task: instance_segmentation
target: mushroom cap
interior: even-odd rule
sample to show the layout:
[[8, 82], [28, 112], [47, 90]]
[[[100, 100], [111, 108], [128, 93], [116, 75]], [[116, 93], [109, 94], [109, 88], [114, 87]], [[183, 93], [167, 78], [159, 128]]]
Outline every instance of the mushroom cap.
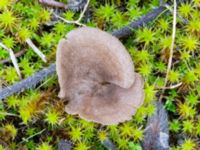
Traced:
[[131, 117], [142, 103], [144, 98], [143, 85], [143, 81], [140, 75], [134, 72], [134, 66], [130, 56], [123, 45], [118, 39], [107, 33], [96, 28], [82, 27], [69, 32], [66, 37], [68, 39], [63, 39], [59, 42], [57, 51], [56, 62], [56, 67], [60, 89], [59, 97], [69, 101], [64, 110], [70, 114], [78, 114], [81, 118], [101, 123], [105, 125], [112, 124], [116, 124], [131, 119]]

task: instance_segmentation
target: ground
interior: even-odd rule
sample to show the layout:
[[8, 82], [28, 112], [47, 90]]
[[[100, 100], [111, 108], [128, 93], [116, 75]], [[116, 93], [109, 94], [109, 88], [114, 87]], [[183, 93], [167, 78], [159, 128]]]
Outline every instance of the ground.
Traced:
[[[42, 83], [33, 89], [27, 90], [22, 93], [13, 95], [0, 102], [0, 150], [8, 148], [13, 149], [47, 150], [56, 149], [62, 138], [71, 141], [75, 150], [96, 149], [105, 149], [102, 143], [105, 139], [109, 139], [120, 149], [124, 149], [137, 150], [141, 149], [141, 142], [143, 138], [147, 120], [154, 112], [155, 108], [155, 102], [161, 99], [169, 116], [170, 146], [173, 150], [194, 150], [200, 148], [200, 106], [199, 102], [200, 98], [200, 61], [199, 57], [200, 41], [200, 0], [193, 0], [184, 3], [181, 0], [177, 8], [176, 31], [173, 49], [172, 49], [173, 13], [173, 2], [169, 3], [168, 9], [145, 27], [137, 29], [133, 29], [131, 36], [121, 40], [130, 54], [135, 65], [135, 70], [142, 75], [145, 81], [145, 102], [130, 121], [118, 125], [106, 126], [82, 120], [75, 116], [69, 115], [64, 112], [64, 104], [57, 96], [59, 89], [56, 75], [49, 77]], [[52, 63], [55, 62], [56, 49], [58, 41], [63, 37], [71, 30], [80, 26], [72, 23], [67, 23], [54, 17], [52, 10], [67, 20], [75, 20], [79, 18], [80, 12], [66, 11], [59, 9], [53, 9], [45, 6], [36, 1], [22, 0], [18, 1], [14, 0], [0, 0], [0, 43], [11, 49], [16, 53], [25, 51], [17, 57], [17, 59], [22, 78], [26, 78]], [[95, 0], [91, 0], [87, 11], [81, 21], [82, 24], [99, 28], [110, 33], [114, 30], [124, 26], [146, 14], [153, 9], [160, 6], [158, 0], [148, 1], [139, 0], [113, 1], [108, 1], [102, 2]], [[13, 84], [20, 80], [20, 76], [17, 74], [16, 70], [11, 61], [6, 62], [4, 61], [10, 57], [8, 52], [0, 46], [0, 88]], [[26, 42], [29, 38], [34, 44], [47, 58], [47, 62], [45, 62], [33, 51], [31, 46]], [[171, 69], [167, 70], [170, 56], [170, 50], [174, 50], [173, 51]], [[167, 85], [165, 85], [166, 75], [168, 70]]]

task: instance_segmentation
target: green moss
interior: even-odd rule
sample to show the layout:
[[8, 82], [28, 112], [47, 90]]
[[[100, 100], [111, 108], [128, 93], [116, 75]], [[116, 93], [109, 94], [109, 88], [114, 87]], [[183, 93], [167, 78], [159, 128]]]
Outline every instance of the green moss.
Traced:
[[[146, 118], [151, 116], [155, 110], [154, 102], [162, 95], [162, 100], [169, 115], [170, 122], [169, 126], [170, 130], [170, 138], [172, 137], [174, 141], [169, 144], [174, 150], [178, 149], [187, 150], [200, 149], [198, 144], [200, 133], [200, 118], [199, 101], [200, 87], [199, 83], [200, 75], [199, 49], [200, 21], [199, 0], [195, 0], [191, 3], [183, 3], [178, 6], [178, 20], [176, 28], [176, 32], [175, 45], [173, 51], [172, 65], [169, 73], [167, 86], [171, 86], [182, 83], [179, 87], [161, 92], [164, 85], [172, 39], [172, 23], [173, 19], [171, 13], [164, 14], [146, 26], [136, 30], [132, 29], [132, 35], [126, 39], [122, 40], [133, 60], [136, 72], [140, 73], [143, 77], [145, 81], [145, 99], [144, 103], [137, 111], [131, 120], [118, 125], [102, 126], [98, 124], [85, 121], [76, 116], [64, 114], [64, 103], [57, 98], [58, 90], [57, 76], [48, 77], [41, 86], [35, 86], [38, 88], [19, 94], [13, 95], [0, 104], [0, 126], [10, 132], [9, 137], [6, 142], [14, 149], [19, 149], [23, 147], [29, 149], [48, 150], [57, 148], [58, 142], [62, 139], [67, 139], [73, 143], [73, 149], [79, 150], [92, 149], [104, 149], [101, 142], [108, 138], [120, 149], [141, 149], [140, 143], [143, 139], [146, 122]], [[56, 49], [58, 41], [77, 26], [73, 24], [67, 24], [59, 20], [52, 26], [45, 25], [54, 18], [51, 10], [36, 1], [24, 0], [18, 1], [0, 0], [0, 42], [4, 43], [7, 47], [12, 48], [15, 53], [26, 50], [25, 54], [18, 58], [18, 62], [23, 78], [29, 77], [39, 70], [49, 65], [50, 63], [55, 61]], [[100, 28], [109, 32], [121, 27], [149, 12], [153, 8], [159, 5], [158, 0], [149, 1], [133, 0], [121, 1], [106, 0], [102, 2], [95, 0], [91, 0], [89, 14], [89, 19], [85, 18], [81, 21], [86, 25]], [[20, 80], [14, 68], [10, 63], [0, 64], [0, 88], [13, 84]], [[47, 57], [49, 63], [43, 63], [25, 41], [29, 37], [33, 42]], [[78, 18], [80, 12], [65, 11], [59, 15], [68, 20], [74, 20]], [[175, 135], [183, 132], [186, 138], [182, 145], [178, 146], [176, 144], [178, 140]], [[9, 53], [0, 47], [0, 61], [9, 58]], [[16, 114], [13, 116], [6, 115], [6, 113]], [[39, 133], [45, 128], [45, 132]], [[183, 23], [184, 19], [188, 23]], [[32, 138], [27, 140], [27, 136]], [[65, 3], [65, 0], [59, 0]]]

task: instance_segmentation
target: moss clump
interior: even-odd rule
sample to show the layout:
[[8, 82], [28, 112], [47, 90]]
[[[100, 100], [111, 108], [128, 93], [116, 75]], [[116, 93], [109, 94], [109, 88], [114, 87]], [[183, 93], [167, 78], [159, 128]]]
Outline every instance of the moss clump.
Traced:
[[[158, 98], [160, 91], [164, 84], [172, 39], [172, 15], [168, 14], [158, 18], [143, 28], [137, 30], [133, 30], [133, 34], [123, 41], [127, 48], [136, 66], [136, 71], [143, 75], [145, 82], [145, 102], [130, 121], [118, 125], [104, 126], [82, 120], [75, 116], [67, 115], [64, 111], [64, 103], [57, 98], [58, 88], [56, 76], [47, 78], [45, 82], [36, 89], [24, 92], [23, 94], [13, 95], [0, 104], [0, 134], [4, 142], [13, 149], [47, 150], [56, 149], [58, 144], [61, 139], [66, 139], [72, 141], [75, 150], [98, 149], [103, 149], [102, 142], [109, 138], [120, 149], [141, 149], [140, 143], [143, 138], [146, 122], [146, 118], [150, 116], [154, 113], [155, 107], [153, 104]], [[169, 124], [171, 144], [170, 145], [172, 149], [192, 150], [199, 149], [200, 123], [199, 97], [200, 93], [200, 64], [199, 57], [200, 25], [199, 0], [195, 0], [191, 3], [182, 3], [178, 7], [177, 25], [172, 67], [169, 73], [168, 86], [175, 85], [181, 83], [181, 85], [174, 89], [165, 90], [163, 94], [163, 101], [165, 105], [165, 109], [169, 112], [170, 126]], [[54, 17], [50, 9], [42, 5], [36, 1], [22, 0], [18, 1], [12, 0], [0, 0], [0, 41], [16, 53], [26, 49], [26, 52], [18, 58], [18, 62], [23, 78], [28, 77], [55, 60], [56, 48], [58, 42], [68, 32], [77, 27], [75, 24], [67, 24], [58, 19], [52, 26], [47, 26]], [[91, 14], [88, 19], [81, 20], [85, 25], [98, 27], [109, 32], [123, 26], [145, 14], [154, 7], [159, 5], [157, 1], [127, 0], [125, 4], [123, 0], [99, 2], [101, 1], [92, 0], [90, 4]], [[16, 82], [20, 80], [14, 68], [10, 63], [0, 64], [0, 88]], [[31, 39], [35, 46], [39, 49], [46, 55], [48, 62], [44, 63], [33, 51], [31, 46], [27, 44], [27, 39]], [[68, 20], [74, 20], [78, 18], [80, 12], [65, 11], [59, 15]], [[8, 59], [9, 55], [4, 49], [0, 47], [0, 60]], [[182, 144], [177, 145], [180, 135], [185, 135]], [[0, 150], [7, 149], [0, 145]]]

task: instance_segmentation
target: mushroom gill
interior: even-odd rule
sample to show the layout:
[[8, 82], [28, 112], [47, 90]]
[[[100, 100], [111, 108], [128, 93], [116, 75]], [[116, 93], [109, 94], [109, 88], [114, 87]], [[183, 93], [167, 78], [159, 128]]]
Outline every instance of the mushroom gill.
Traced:
[[69, 102], [65, 107], [65, 111], [70, 114], [78, 114], [81, 118], [100, 123], [105, 125], [116, 124], [130, 119], [143, 102], [144, 97], [143, 84], [143, 80], [140, 75], [134, 72], [134, 66], [130, 56], [125, 48], [119, 40], [108, 33], [95, 28], [87, 27], [82, 27], [72, 31], [67, 34], [66, 39], [62, 39], [59, 43], [57, 51], [56, 62], [56, 67], [60, 89], [59, 97]]

